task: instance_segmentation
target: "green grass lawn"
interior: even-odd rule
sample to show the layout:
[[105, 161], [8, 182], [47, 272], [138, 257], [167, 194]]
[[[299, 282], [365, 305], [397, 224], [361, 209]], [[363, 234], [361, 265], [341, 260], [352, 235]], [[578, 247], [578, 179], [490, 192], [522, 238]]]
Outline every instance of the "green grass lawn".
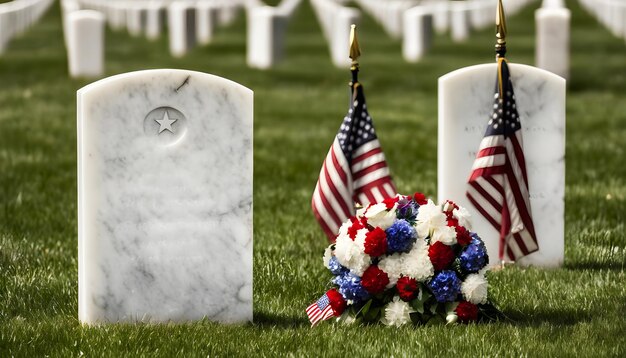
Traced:
[[[243, 15], [234, 25], [220, 30], [212, 45], [195, 49], [182, 60], [170, 57], [165, 37], [153, 43], [121, 32], [107, 32], [106, 76], [134, 70], [169, 67], [203, 71], [231, 79], [255, 90], [254, 201], [254, 324], [222, 325], [206, 321], [188, 324], [80, 326], [77, 316], [76, 130], [75, 91], [90, 81], [68, 79], [58, 4], [25, 35], [13, 41], [0, 60], [0, 357], [17, 356], [235, 356], [278, 355], [317, 356], [484, 356], [625, 356], [626, 250], [625, 225], [626, 167], [624, 149], [626, 134], [626, 46], [623, 39], [614, 38], [572, 0], [567, 3], [572, 8], [571, 79], [568, 84], [565, 266], [555, 270], [510, 268], [490, 273], [491, 295], [512, 320], [493, 324], [391, 328], [380, 326], [342, 326], [326, 322], [311, 330], [303, 309], [322, 294], [331, 275], [322, 267], [321, 254], [327, 243], [310, 210], [310, 197], [322, 162], [347, 109], [349, 72], [332, 67], [327, 46], [307, 1], [302, 5], [288, 26], [285, 62], [270, 71], [251, 70], [245, 66], [245, 23]], [[469, 42], [455, 45], [447, 36], [436, 36], [433, 48], [419, 65], [402, 61], [400, 41], [391, 40], [371, 18], [365, 17], [360, 25], [361, 81], [366, 89], [368, 105], [400, 192], [422, 191], [433, 197], [436, 193], [437, 77], [461, 67], [494, 61], [492, 28], [472, 35]], [[508, 60], [528, 64], [534, 63], [534, 9], [538, 3], [508, 20]]]

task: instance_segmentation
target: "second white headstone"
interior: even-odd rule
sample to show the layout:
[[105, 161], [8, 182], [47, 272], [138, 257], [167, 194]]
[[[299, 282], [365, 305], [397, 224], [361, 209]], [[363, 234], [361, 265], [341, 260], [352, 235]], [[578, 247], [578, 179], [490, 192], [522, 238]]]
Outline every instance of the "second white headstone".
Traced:
[[[529, 184], [531, 211], [540, 250], [521, 259], [519, 264], [552, 267], [562, 265], [564, 257], [564, 203], [565, 181], [565, 80], [550, 72], [526, 65], [509, 64], [510, 71], [520, 117]], [[476, 154], [493, 110], [493, 103], [497, 69], [496, 64], [487, 64], [458, 69], [439, 78], [438, 165], [438, 201], [450, 199], [467, 208], [472, 215], [473, 231], [479, 234], [485, 241], [492, 265], [498, 263], [499, 233], [474, 207], [466, 197], [467, 183]]]

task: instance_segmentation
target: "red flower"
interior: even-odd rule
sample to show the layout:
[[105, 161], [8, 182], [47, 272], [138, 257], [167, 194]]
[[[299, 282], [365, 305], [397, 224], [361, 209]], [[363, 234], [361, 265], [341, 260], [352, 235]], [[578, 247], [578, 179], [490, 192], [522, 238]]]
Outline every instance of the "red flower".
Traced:
[[347, 305], [347, 303], [342, 296], [337, 290], [333, 288], [326, 293], [335, 316], [340, 316], [343, 312], [345, 309]]
[[372, 265], [364, 272], [361, 278], [361, 284], [369, 293], [374, 294], [380, 293], [384, 291], [386, 287], [389, 283], [389, 279], [387, 274], [376, 266]]
[[414, 199], [417, 204], [419, 205], [423, 205], [427, 204], [427, 200], [425, 195], [421, 193], [417, 192], [414, 195]]
[[385, 231], [378, 227], [377, 226], [374, 230], [367, 233], [364, 244], [364, 252], [369, 255], [373, 257], [377, 257], [382, 255], [386, 253], [387, 249], [387, 242], [386, 235]]
[[347, 232], [350, 238], [353, 240], [355, 239], [357, 232], [365, 227], [362, 222], [357, 219], [356, 217], [353, 217], [349, 219], [352, 221], [352, 225], [349, 227]]
[[456, 227], [458, 224], [458, 220], [452, 217], [448, 217], [447, 220], [447, 226], [454, 227]]
[[457, 241], [461, 246], [465, 246], [470, 244], [472, 240], [469, 231], [465, 229], [465, 227], [456, 225], [458, 226], [455, 227]]
[[428, 254], [433, 265], [436, 270], [442, 270], [446, 268], [450, 264], [454, 258], [454, 252], [450, 246], [446, 245], [439, 241], [437, 241], [429, 247]]
[[419, 291], [419, 287], [416, 280], [412, 278], [407, 276], [403, 276], [398, 279], [396, 287], [398, 291], [400, 298], [405, 301], [410, 301], [417, 297]]
[[461, 301], [455, 310], [461, 322], [465, 322], [476, 321], [478, 318], [478, 306], [466, 301]]
[[383, 200], [383, 202], [386, 206], [388, 210], [392, 209], [399, 199], [399, 197], [394, 197], [392, 198], [387, 198]]

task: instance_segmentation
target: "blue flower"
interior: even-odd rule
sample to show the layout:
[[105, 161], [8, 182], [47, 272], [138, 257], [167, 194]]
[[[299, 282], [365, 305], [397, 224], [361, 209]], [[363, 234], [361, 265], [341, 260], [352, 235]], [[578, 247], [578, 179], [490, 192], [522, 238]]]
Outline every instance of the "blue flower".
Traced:
[[472, 237], [473, 237], [472, 241], [470, 245], [466, 246], [459, 256], [458, 260], [460, 268], [467, 273], [475, 273], [479, 271], [487, 265], [488, 261], [488, 257], [486, 248], [484, 244], [477, 235], [473, 234]]
[[408, 252], [411, 250], [412, 246], [416, 239], [416, 233], [415, 229], [411, 226], [409, 222], [403, 219], [399, 219], [394, 222], [393, 225], [386, 230], [388, 250], [386, 250], [390, 253], [399, 252]]
[[416, 218], [418, 212], [419, 206], [416, 202], [405, 197], [404, 197], [398, 201], [397, 211], [397, 215], [396, 215], [398, 219], [405, 219], [410, 222], [415, 222]]
[[460, 292], [461, 282], [454, 271], [448, 270], [443, 270], [434, 276], [432, 280], [428, 284], [428, 286], [438, 302], [451, 302], [455, 301]]
[[339, 286], [339, 291], [342, 296], [347, 300], [352, 300], [358, 303], [359, 302], [367, 300], [369, 297], [369, 293], [362, 287], [361, 282], [361, 278], [349, 272], [344, 273], [346, 274], [334, 277], [333, 283]]
[[333, 275], [338, 276], [336, 275], [341, 275], [348, 271], [348, 269], [341, 265], [336, 257], [337, 256], [332, 256], [330, 260], [328, 265], [330, 270]]

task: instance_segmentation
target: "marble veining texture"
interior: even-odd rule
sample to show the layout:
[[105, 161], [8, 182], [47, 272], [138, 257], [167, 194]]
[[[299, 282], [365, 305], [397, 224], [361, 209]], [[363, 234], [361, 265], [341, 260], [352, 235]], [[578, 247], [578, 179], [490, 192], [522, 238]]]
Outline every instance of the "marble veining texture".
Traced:
[[[547, 71], [521, 64], [509, 64], [510, 71], [516, 97], [517, 108], [521, 119], [525, 155], [529, 180], [530, 201], [534, 224], [540, 250], [518, 261], [521, 265], [557, 266], [562, 264], [564, 255], [564, 203], [565, 167], [565, 79]], [[485, 133], [486, 126], [493, 109], [493, 100], [497, 70], [495, 63], [463, 68], [440, 77], [439, 82], [438, 157], [438, 200], [451, 199], [466, 207], [472, 213], [473, 229], [485, 240], [490, 257], [490, 264], [498, 263], [499, 234], [480, 214], [466, 198], [467, 182], [478, 146]]]
[[[253, 92], [243, 86], [222, 78], [202, 73], [182, 70], [148, 70], [113, 76], [91, 84], [78, 91], [79, 309], [79, 318], [82, 323], [187, 321], [205, 318], [221, 322], [252, 321], [252, 258]], [[166, 123], [158, 123], [167, 108], [171, 108]]]

